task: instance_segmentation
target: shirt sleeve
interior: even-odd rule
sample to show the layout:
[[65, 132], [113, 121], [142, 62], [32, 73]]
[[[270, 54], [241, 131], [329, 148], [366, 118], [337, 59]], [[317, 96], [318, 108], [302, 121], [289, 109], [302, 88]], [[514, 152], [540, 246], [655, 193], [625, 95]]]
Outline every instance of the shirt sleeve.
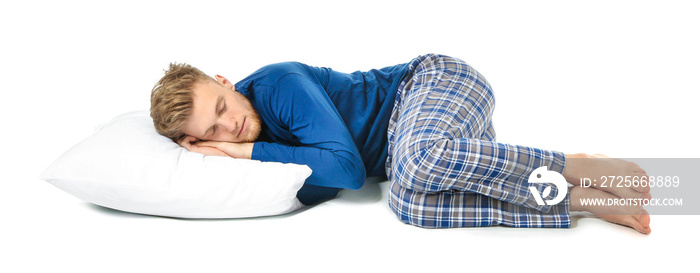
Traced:
[[312, 170], [312, 175], [306, 180], [306, 184], [327, 187], [351, 189], [355, 190], [361, 188], [366, 177], [366, 172], [359, 152], [343, 120], [322, 86], [318, 83], [298, 74], [289, 74], [277, 81], [270, 91], [269, 109], [274, 109], [274, 113], [269, 113], [296, 138], [298, 145], [292, 146], [278, 143], [256, 142], [253, 149], [252, 156], [255, 160], [302, 164], [308, 165]]

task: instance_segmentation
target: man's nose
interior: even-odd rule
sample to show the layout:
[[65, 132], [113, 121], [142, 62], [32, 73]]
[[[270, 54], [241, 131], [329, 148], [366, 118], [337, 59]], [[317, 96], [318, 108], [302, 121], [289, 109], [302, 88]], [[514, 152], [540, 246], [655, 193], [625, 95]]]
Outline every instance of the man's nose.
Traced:
[[238, 124], [236, 120], [232, 118], [224, 119], [222, 117], [221, 124], [230, 132], [235, 132], [238, 126]]

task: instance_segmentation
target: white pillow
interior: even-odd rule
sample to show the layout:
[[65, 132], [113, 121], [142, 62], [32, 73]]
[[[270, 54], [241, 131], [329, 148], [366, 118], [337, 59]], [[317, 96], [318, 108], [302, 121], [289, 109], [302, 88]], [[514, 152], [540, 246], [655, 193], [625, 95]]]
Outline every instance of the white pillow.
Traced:
[[40, 178], [85, 201], [109, 208], [136, 213], [185, 218], [229, 218], [263, 216], [288, 213], [303, 206], [296, 197], [297, 192], [311, 173], [311, 169], [305, 165], [287, 164], [204, 155], [188, 151], [172, 141], [156, 132], [148, 111], [125, 113], [98, 128], [95, 133], [67, 151], [45, 170]]

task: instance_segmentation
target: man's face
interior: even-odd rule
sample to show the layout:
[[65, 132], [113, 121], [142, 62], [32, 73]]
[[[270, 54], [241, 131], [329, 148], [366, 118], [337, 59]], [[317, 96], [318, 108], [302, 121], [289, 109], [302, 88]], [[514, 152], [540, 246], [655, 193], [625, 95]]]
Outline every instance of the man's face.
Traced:
[[198, 82], [193, 89], [193, 108], [183, 127], [183, 133], [201, 140], [207, 140], [231, 142], [254, 142], [259, 136], [261, 129], [261, 123], [258, 115], [247, 98], [235, 90], [232, 84], [225, 78], [218, 75], [216, 77], [217, 82], [209, 81]]

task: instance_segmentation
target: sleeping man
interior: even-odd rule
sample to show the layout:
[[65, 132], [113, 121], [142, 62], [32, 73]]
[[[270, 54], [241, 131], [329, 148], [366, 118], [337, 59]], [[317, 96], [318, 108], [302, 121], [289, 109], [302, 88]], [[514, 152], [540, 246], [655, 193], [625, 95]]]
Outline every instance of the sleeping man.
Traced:
[[[650, 199], [649, 187], [581, 187], [579, 178], [607, 175], [645, 177], [646, 173], [636, 164], [623, 160], [583, 154], [564, 154], [560, 152], [496, 142], [494, 128], [491, 121], [495, 101], [490, 85], [482, 75], [459, 58], [427, 53], [406, 63], [363, 72], [344, 73], [294, 62], [266, 65], [235, 84], [218, 74], [213, 78], [188, 64], [172, 64], [152, 90], [151, 113], [157, 131], [190, 151], [208, 155], [309, 165], [313, 172], [296, 195], [306, 205], [315, 204], [335, 197], [341, 189], [360, 189], [368, 176], [386, 176], [390, 182], [389, 205], [402, 222], [422, 227], [433, 228], [502, 225], [517, 227], [570, 227], [570, 211], [588, 211], [607, 221], [630, 227], [644, 234], [650, 233], [650, 216], [641, 206], [628, 205], [610, 206], [583, 206], [581, 198], [624, 199]], [[540, 166], [576, 186], [550, 188], [547, 183], [531, 184], [528, 180]], [[558, 203], [541, 201], [547, 194], [559, 196], [559, 190], [566, 196]], [[594, 160], [574, 160], [578, 158], [598, 158]], [[535, 191], [544, 192], [540, 197]]]

